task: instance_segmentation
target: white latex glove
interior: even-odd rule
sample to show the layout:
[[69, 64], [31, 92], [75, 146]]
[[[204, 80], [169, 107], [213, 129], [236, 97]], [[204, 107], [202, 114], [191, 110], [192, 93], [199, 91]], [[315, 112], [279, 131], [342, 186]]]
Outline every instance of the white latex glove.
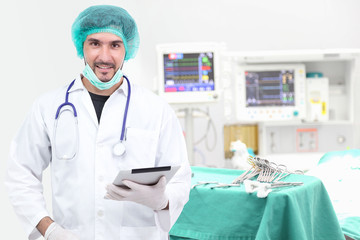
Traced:
[[140, 184], [127, 180], [123, 180], [123, 184], [130, 188], [119, 187], [112, 184], [107, 185], [106, 189], [108, 193], [105, 195], [105, 199], [109, 199], [121, 201], [132, 201], [146, 206], [154, 210], [162, 210], [167, 206], [168, 202], [168, 198], [165, 193], [166, 185], [166, 179], [163, 175], [159, 180], [157, 184], [149, 186], [150, 185], [144, 185]]
[[50, 224], [45, 233], [44, 238], [47, 240], [78, 240], [80, 239], [71, 232], [70, 231], [63, 228], [58, 224], [54, 222]]

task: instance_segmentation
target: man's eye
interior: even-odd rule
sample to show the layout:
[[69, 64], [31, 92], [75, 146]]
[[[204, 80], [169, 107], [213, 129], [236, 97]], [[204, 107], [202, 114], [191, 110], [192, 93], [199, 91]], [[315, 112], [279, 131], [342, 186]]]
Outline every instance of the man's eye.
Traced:
[[99, 46], [99, 43], [95, 42], [91, 42], [90, 45], [93, 46]]
[[112, 46], [115, 48], [119, 48], [121, 46], [118, 44], [113, 44]]

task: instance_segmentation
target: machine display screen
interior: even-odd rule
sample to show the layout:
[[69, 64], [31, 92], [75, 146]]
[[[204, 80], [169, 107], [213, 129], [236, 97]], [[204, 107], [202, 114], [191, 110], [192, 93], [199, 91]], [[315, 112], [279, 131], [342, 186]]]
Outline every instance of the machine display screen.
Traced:
[[185, 92], [214, 91], [214, 61], [213, 52], [203, 52], [199, 53], [171, 53], [163, 55], [164, 61], [164, 92]]
[[287, 70], [256, 71], [245, 71], [246, 89], [246, 106], [249, 107], [277, 106], [295, 106], [294, 75], [294, 70], [285, 69]]

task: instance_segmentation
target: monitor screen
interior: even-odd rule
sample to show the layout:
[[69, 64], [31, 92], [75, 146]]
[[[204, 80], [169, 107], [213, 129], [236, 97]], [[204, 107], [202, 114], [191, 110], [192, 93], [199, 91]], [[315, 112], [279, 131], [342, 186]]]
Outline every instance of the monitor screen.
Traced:
[[294, 75], [294, 69], [283, 69], [285, 70], [262, 71], [245, 71], [246, 91], [246, 107], [272, 106], [295, 106]]
[[303, 119], [306, 115], [305, 92], [305, 84], [306, 76], [305, 65], [300, 64], [289, 64], [241, 65], [237, 73], [235, 93], [237, 108], [237, 119], [241, 121], [245, 120], [254, 121], [283, 120], [290, 120]]
[[171, 53], [163, 55], [164, 61], [164, 92], [186, 92], [209, 91], [214, 91], [214, 67], [213, 52], [202, 52], [200, 53]]
[[221, 48], [219, 44], [215, 43], [172, 43], [170, 44], [163, 44], [157, 45], [158, 68], [159, 74], [158, 79], [158, 92], [168, 103], [175, 104], [207, 104], [217, 102], [219, 99], [219, 85], [220, 81], [219, 68], [219, 60]]

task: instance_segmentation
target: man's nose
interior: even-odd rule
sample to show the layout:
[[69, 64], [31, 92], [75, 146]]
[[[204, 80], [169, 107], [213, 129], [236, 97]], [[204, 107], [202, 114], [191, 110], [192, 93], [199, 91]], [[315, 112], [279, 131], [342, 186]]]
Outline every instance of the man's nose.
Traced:
[[106, 63], [107, 62], [111, 62], [111, 59], [110, 48], [106, 46], [103, 46], [100, 51], [98, 59], [99, 60]]

